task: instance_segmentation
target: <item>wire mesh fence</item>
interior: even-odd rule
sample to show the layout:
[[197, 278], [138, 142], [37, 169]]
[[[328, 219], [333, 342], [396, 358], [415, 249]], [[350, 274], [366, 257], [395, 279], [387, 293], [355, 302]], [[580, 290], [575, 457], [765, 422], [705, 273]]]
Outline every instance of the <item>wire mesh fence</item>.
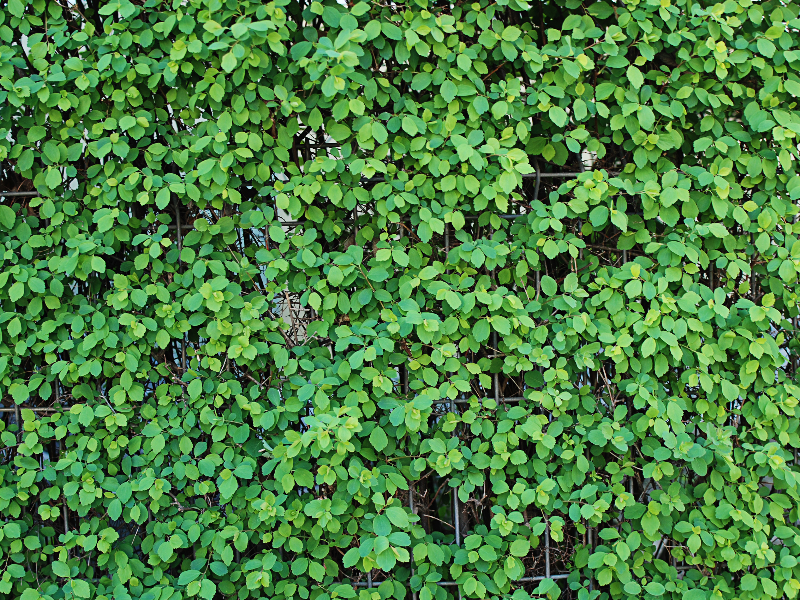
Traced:
[[[468, 492], [463, 481], [429, 472], [423, 479], [411, 483], [404, 500], [427, 533], [435, 533], [460, 549], [470, 542], [470, 536], [485, 535], [491, 514], [491, 498], [486, 488], [477, 491], [473, 484]], [[597, 532], [591, 527], [581, 531], [572, 524], [568, 514], [558, 515], [567, 525], [559, 534], [559, 542], [553, 539], [550, 520], [525, 513], [526, 524], [541, 528], [542, 543], [523, 559], [524, 572], [515, 584], [532, 589], [545, 579], [560, 583], [564, 597], [577, 597], [565, 581], [575, 574], [572, 555], [579, 545], [591, 549], [598, 545]], [[527, 400], [526, 394], [536, 387], [519, 378], [496, 371], [488, 385], [477, 385], [467, 393], [436, 404], [434, 412], [435, 419], [446, 419], [448, 414], [462, 415], [474, 404], [506, 408]], [[534, 173], [524, 176], [523, 195], [525, 202], [515, 207], [516, 212], [499, 215], [506, 221], [524, 220], [530, 215], [535, 203], [560, 186], [563, 181], [581, 176], [584, 171], [563, 171], [543, 170], [536, 164]], [[284, 335], [290, 344], [302, 344], [307, 334], [307, 328], [317, 315], [296, 296], [286, 293], [276, 298], [272, 313], [291, 325]], [[56, 393], [48, 405], [2, 406], [0, 411], [8, 432], [16, 429], [18, 439], [23, 435], [21, 410], [27, 410], [44, 417], [68, 410], [75, 399]], [[581, 222], [566, 223], [582, 241], [581, 256], [586, 248], [604, 264], [617, 264], [640, 252], [640, 248], [618, 249], [615, 239], [583, 239]], [[190, 214], [179, 200], [173, 205], [174, 223], [156, 225], [174, 233], [179, 254], [186, 235], [194, 229], [193, 221], [204, 215], [196, 211]], [[191, 346], [203, 340], [191, 340], [185, 335], [182, 341], [172, 345], [168, 353], [172, 367], [178, 375], [187, 372]], [[270, 247], [270, 235], [265, 231], [237, 230], [236, 242], [243, 255], [247, 246]], [[654, 488], [654, 482], [638, 474], [623, 477], [626, 491], [642, 502]], [[53, 527], [56, 536], [74, 529], [82, 519], [64, 503], [60, 506], [61, 520], [56, 527], [49, 518], [39, 524]], [[387, 574], [376, 570], [365, 575], [356, 573], [341, 580], [358, 588], [377, 588], [387, 580]], [[371, 217], [366, 208], [356, 206], [350, 219], [342, 219], [342, 239], [353, 239], [362, 217], [367, 220]], [[491, 238], [494, 227], [479, 216], [467, 216], [465, 225], [474, 239]], [[471, 354], [470, 360], [492, 359], [501, 355], [496, 332], [490, 342]], [[407, 370], [399, 368], [395, 383], [397, 392], [408, 400], [413, 398]], [[431, 243], [447, 256], [451, 250], [452, 227], [446, 223], [443, 233]], [[607, 383], [602, 372], [588, 369], [583, 376], [588, 384], [600, 389]], [[283, 219], [280, 225], [289, 233], [307, 225], [306, 221]], [[56, 446], [45, 451], [39, 459], [42, 463], [58, 461], [60, 448]], [[656, 544], [655, 559], [669, 553], [671, 541], [663, 538]], [[443, 579], [433, 583], [450, 590], [460, 598], [456, 580]], [[9, 191], [0, 196], [11, 199], [37, 196], [34, 191]], [[540, 294], [541, 274], [555, 274], [545, 262], [541, 271], [536, 271], [536, 295]], [[281, 385], [280, 373], [260, 384]], [[713, 283], [714, 273], [711, 265], [707, 276]], [[397, 223], [397, 234], [402, 235], [403, 223]], [[469, 430], [454, 433], [469, 438]], [[49, 516], [56, 507], [51, 506], [45, 509]], [[552, 425], [553, 414], [544, 414]], [[368, 180], [366, 185], [380, 181]]]

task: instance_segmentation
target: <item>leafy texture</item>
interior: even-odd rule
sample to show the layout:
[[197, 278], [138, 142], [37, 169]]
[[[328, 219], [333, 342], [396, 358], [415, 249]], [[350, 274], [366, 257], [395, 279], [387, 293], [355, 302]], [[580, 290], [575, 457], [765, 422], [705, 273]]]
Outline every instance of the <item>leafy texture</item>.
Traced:
[[576, 0], [376, 3], [116, 0], [0, 1], [0, 175], [6, 195], [1, 206], [0, 387], [3, 405], [0, 475], [0, 596], [22, 600], [271, 598], [275, 600], [515, 598], [747, 600], [797, 596], [800, 585], [797, 350], [800, 179], [796, 170], [800, 91], [797, 5], [790, 2], [663, 0], [581, 3]]

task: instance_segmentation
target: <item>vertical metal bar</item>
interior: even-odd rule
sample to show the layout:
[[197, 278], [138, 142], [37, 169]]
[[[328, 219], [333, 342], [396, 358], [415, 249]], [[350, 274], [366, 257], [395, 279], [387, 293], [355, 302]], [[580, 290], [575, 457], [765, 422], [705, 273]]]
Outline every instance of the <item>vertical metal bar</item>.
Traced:
[[549, 579], [551, 575], [550, 548], [550, 535], [549, 520], [546, 519], [545, 524], [546, 524], [545, 533], [545, 576]]
[[[20, 406], [15, 403], [14, 407], [15, 413], [15, 417], [17, 424], [18, 430], [16, 435], [17, 441], [17, 446], [21, 445], [22, 435], [22, 427]], [[25, 513], [25, 510], [26, 509], [22, 508], [21, 513], [24, 517]]]
[[[794, 466], [797, 467], [798, 457], [798, 450], [796, 447], [794, 450]], [[798, 510], [797, 519], [797, 523], [796, 521], [795, 526], [800, 526], [800, 510]]]
[[[458, 495], [458, 487], [452, 488], [453, 498], [454, 521], [455, 535], [455, 540], [456, 546], [460, 546], [461, 542], [460, 519], [460, 509]], [[449, 404], [449, 412], [455, 412], [455, 401], [451, 400]]]
[[[499, 373], [495, 373], [493, 377], [494, 397], [497, 406], [499, 406], [500, 399], [499, 380]], [[494, 332], [493, 335], [494, 357], [498, 358], [499, 353], [497, 332]]]
[[[182, 245], [182, 231], [180, 215], [180, 201], [178, 201], [175, 208], [176, 218], [177, 243], [179, 254], [178, 261], [179, 265], [181, 261]], [[184, 374], [187, 370], [187, 365], [186, 350], [187, 340], [186, 333], [184, 333], [181, 342], [181, 366]]]
[[[798, 364], [800, 357], [794, 356], [792, 359], [792, 378], [795, 379], [797, 378]], [[794, 328], [794, 338], [797, 339], [798, 324], [799, 320], [798, 317], [794, 317], [792, 320]]]
[[[412, 482], [409, 482], [409, 507], [413, 516], [415, 514], [414, 495], [414, 486]], [[404, 374], [403, 389], [404, 394], [407, 398], [409, 390], [409, 383], [408, 368], [404, 366], [403, 372]], [[413, 554], [413, 550], [410, 550], [411, 576], [413, 577], [415, 573]], [[417, 600], [417, 592], [412, 590], [412, 600]]]
[[367, 588], [372, 588], [373, 586], [371, 571], [370, 570], [367, 574]]
[[454, 517], [455, 535], [455, 540], [456, 546], [460, 546], [461, 542], [460, 522], [460, 518], [459, 514], [460, 510], [458, 497], [457, 488], [452, 488], [453, 490]]
[[[535, 183], [533, 201], [538, 200], [539, 188], [540, 190], [541, 173], [538, 161], [539, 160], [534, 158], [535, 178]], [[535, 272], [536, 300], [538, 300], [540, 296], [541, 280], [541, 264], [540, 269]]]
[[[587, 527], [587, 544], [589, 548], [590, 555], [592, 551], [592, 537], [591, 533], [592, 533], [591, 527]], [[590, 592], [593, 590], [593, 579], [590, 574], [588, 587]]]
[[628, 261], [628, 257], [627, 250], [623, 250], [622, 256], [623, 260], [623, 264], [627, 263]]
[[180, 261], [180, 254], [182, 250], [182, 236], [180, 214], [180, 201], [177, 201], [175, 209], [176, 221], [177, 243], [179, 254], [179, 263]]
[[[68, 508], [67, 505], [66, 498], [64, 496], [62, 506], [62, 515], [65, 533], [66, 534], [69, 530]], [[69, 555], [69, 550], [68, 553]]]
[[[592, 552], [594, 547], [593, 538], [593, 528], [587, 524], [587, 543], [590, 555]], [[593, 579], [590, 574], [589, 583], [589, 590], [592, 591], [593, 589]], [[587, 457], [587, 461], [590, 457], [590, 452], [588, 447], [586, 451]]]
[[17, 444], [21, 443], [22, 431], [21, 417], [20, 406], [15, 403], [14, 409], [15, 411], [15, 415], [16, 423], [18, 428], [17, 435]]

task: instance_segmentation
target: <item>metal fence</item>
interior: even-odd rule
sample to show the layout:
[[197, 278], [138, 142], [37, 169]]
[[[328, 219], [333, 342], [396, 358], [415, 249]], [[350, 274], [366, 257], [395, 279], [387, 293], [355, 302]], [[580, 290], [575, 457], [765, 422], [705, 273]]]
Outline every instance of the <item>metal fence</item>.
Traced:
[[[565, 540], [566, 548], [552, 542], [549, 523], [545, 518], [544, 545], [535, 551], [523, 577], [516, 584], [532, 584], [546, 579], [565, 580], [570, 576], [569, 561], [576, 539]], [[445, 505], [437, 498], [433, 504], [420, 505], [424, 496], [415, 485], [410, 485], [407, 502], [412, 513], [441, 521], [440, 514], [450, 515], [452, 522], [445, 522], [442, 526], [452, 529], [456, 546], [461, 546], [470, 525], [456, 488], [450, 488], [451, 497], [443, 496]], [[535, 162], [535, 172], [524, 176], [523, 196], [530, 202], [538, 200], [543, 187], [556, 188], [561, 181], [579, 176], [584, 170], [566, 172], [541, 169], [539, 164]], [[21, 409], [28, 409], [39, 415], [53, 414], [69, 408], [59, 394], [57, 385], [53, 404], [49, 406], [1, 406], [0, 411], [8, 426], [18, 425], [18, 440], [21, 435]], [[525, 399], [518, 384], [510, 385], [496, 372], [492, 384], [493, 398], [497, 404], [516, 403]], [[173, 206], [175, 221], [169, 228], [176, 233], [176, 243], [180, 252], [186, 231], [194, 228], [182, 217], [181, 202]], [[607, 253], [609, 263], [619, 259], [627, 263], [628, 251], [605, 244], [587, 244], [594, 252]], [[627, 478], [626, 487], [630, 493], [637, 492], [640, 500], [645, 499], [653, 487], [653, 481], [645, 480], [636, 483], [633, 478]], [[173, 359], [184, 373], [187, 368], [187, 346], [189, 342], [185, 336], [181, 345], [174, 350]], [[371, 572], [363, 579], [344, 580], [359, 588], [371, 588], [379, 586], [383, 581]], [[441, 415], [459, 411], [459, 407], [470, 402], [464, 395], [451, 401], [441, 403]], [[0, 198], [21, 198], [39, 196], [36, 191], [0, 191]], [[62, 526], [65, 532], [78, 522], [78, 517], [71, 514], [64, 502]], [[290, 301], [288, 310], [296, 310], [299, 322], [312, 317], [310, 310]], [[591, 548], [597, 545], [597, 533], [590, 528], [581, 540]], [[659, 559], [671, 544], [671, 540], [663, 539], [656, 544], [654, 556]], [[408, 373], [401, 370], [398, 374], [405, 395], [410, 394]], [[303, 225], [304, 221], [284, 219], [280, 222], [287, 231]], [[440, 241], [446, 253], [450, 250], [449, 226], [445, 226], [445, 232]], [[499, 354], [496, 332], [487, 350], [495, 355]], [[500, 215], [503, 219], [512, 220], [528, 216], [527, 212]], [[434, 583], [450, 589], [458, 586], [457, 582], [446, 580]], [[352, 219], [344, 222], [357, 228], [360, 214], [356, 210]], [[299, 343], [303, 333], [300, 329], [291, 333], [294, 340]], [[47, 458], [52, 461], [56, 460], [59, 448], [54, 448]], [[540, 283], [540, 272], [536, 271], [537, 293]], [[264, 243], [268, 243], [268, 233], [264, 231]], [[506, 390], [509, 386], [513, 392], [506, 396]], [[676, 565], [680, 569], [690, 568], [684, 565]], [[452, 590], [460, 598], [460, 591]], [[479, 217], [466, 217], [474, 221]], [[381, 180], [371, 180], [367, 183], [374, 183]], [[620, 255], [616, 260], [610, 255]]]

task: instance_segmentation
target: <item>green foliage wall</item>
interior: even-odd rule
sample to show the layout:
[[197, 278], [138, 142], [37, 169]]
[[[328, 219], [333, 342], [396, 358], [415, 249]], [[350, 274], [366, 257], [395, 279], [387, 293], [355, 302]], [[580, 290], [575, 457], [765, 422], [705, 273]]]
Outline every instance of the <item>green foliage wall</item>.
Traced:
[[799, 6], [785, 1], [619, 0], [510, 0], [373, 2], [202, 0], [1, 0], [0, 5], [0, 177], [4, 194], [0, 214], [0, 387], [3, 409], [0, 479], [0, 594], [5, 598], [151, 600], [250, 598], [332, 600], [523, 598], [742, 600], [797, 597], [799, 582], [797, 315], [800, 248], [798, 152], [800, 76]]

